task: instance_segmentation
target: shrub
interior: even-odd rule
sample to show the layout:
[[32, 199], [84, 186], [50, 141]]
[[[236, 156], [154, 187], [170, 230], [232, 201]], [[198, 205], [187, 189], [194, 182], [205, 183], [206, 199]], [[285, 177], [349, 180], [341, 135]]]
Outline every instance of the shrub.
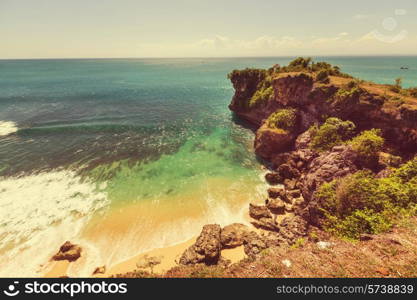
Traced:
[[329, 81], [329, 72], [326, 70], [322, 70], [318, 72], [316, 76], [316, 80], [323, 83], [328, 83]]
[[392, 175], [386, 178], [375, 178], [371, 171], [361, 171], [343, 178], [321, 185], [315, 194], [323, 214], [324, 219], [323, 226], [327, 230], [341, 236], [353, 239], [357, 239], [363, 233], [369, 233], [371, 234], [383, 232], [387, 230], [400, 219], [401, 215], [415, 213], [417, 200], [417, 157], [392, 172]]
[[311, 58], [307, 58], [299, 57], [295, 59], [288, 64], [288, 67], [293, 68], [297, 68], [299, 67], [301, 69], [307, 69], [309, 66], [311, 62]]
[[267, 87], [262, 87], [258, 89], [257, 90], [254, 94], [249, 101], [248, 106], [249, 104], [249, 108], [252, 108], [260, 105], [264, 103], [265, 103], [272, 98], [274, 94], [272, 85]]
[[357, 105], [359, 102], [360, 95], [364, 92], [363, 91], [354, 81], [350, 81], [345, 88], [340, 88], [330, 100], [331, 101], [333, 106], [340, 111], [341, 110], [348, 110], [352, 108], [350, 107]]
[[408, 182], [409, 181], [417, 177], [417, 155], [415, 158], [402, 165], [400, 168], [396, 169], [394, 173], [393, 174], [396, 178], [400, 179], [402, 183]]
[[325, 151], [329, 150], [333, 147], [341, 144], [345, 141], [351, 138], [354, 134], [355, 126], [351, 121], [343, 121], [337, 118], [328, 118], [325, 123], [320, 126], [314, 125], [309, 129], [311, 137], [312, 137], [310, 145], [311, 148], [318, 151]]
[[350, 141], [350, 144], [355, 151], [356, 151], [358, 155], [359, 163], [366, 167], [373, 168], [378, 164], [378, 156], [380, 151], [381, 151], [384, 144], [384, 140], [381, 136], [381, 130], [377, 129], [372, 129], [370, 130], [364, 131]]
[[281, 129], [287, 131], [293, 131], [296, 126], [297, 117], [295, 109], [280, 109], [270, 115], [266, 121], [266, 125], [270, 128], [275, 129]]

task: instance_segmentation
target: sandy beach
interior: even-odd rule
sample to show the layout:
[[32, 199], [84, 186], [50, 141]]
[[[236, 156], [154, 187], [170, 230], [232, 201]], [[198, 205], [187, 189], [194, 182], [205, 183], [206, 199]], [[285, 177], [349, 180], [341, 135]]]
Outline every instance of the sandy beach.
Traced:
[[[104, 273], [92, 275], [92, 277], [105, 278], [133, 271], [137, 269], [137, 264], [140, 264], [144, 262], [146, 257], [155, 257], [162, 262], [154, 267], [153, 272], [157, 274], [161, 274], [176, 266], [179, 259], [183, 252], [196, 241], [196, 237], [185, 242], [175, 245], [163, 248], [156, 249], [140, 254], [118, 264], [108, 269]], [[56, 262], [53, 262], [51, 269], [43, 276], [49, 278], [56, 278], [68, 276], [67, 272], [71, 263], [67, 261], [60, 261]], [[236, 248], [221, 250], [222, 257], [229, 260], [233, 263], [237, 262], [246, 257], [242, 246]], [[140, 270], [150, 271], [149, 267]]]

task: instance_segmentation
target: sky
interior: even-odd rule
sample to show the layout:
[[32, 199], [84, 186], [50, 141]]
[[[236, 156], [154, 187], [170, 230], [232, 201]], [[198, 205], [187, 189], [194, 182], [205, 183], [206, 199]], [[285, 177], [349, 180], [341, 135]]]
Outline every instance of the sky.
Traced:
[[417, 0], [351, 0], [347, 1], [327, 0], [206, 0], [59, 0], [0, 0], [0, 59], [29, 58], [105, 58], [128, 57], [213, 57], [325, 55], [417, 55]]

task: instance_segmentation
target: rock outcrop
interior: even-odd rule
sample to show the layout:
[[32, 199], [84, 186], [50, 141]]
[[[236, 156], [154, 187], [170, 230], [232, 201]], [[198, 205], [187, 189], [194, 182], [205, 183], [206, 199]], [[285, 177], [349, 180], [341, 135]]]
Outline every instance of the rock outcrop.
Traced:
[[284, 130], [278, 129], [268, 128], [265, 124], [257, 130], [256, 135], [254, 146], [257, 154], [264, 159], [270, 159], [277, 153], [285, 151], [289, 149], [293, 142], [295, 137], [289, 132]]
[[241, 246], [247, 241], [248, 235], [250, 231], [248, 227], [246, 225], [238, 223], [233, 223], [233, 224], [225, 226], [221, 231], [220, 239], [221, 241], [221, 245], [223, 249], [231, 248], [235, 248], [236, 247]]
[[81, 255], [82, 249], [79, 245], [72, 244], [71, 242], [67, 241], [60, 247], [60, 248], [58, 252], [52, 258], [53, 260], [58, 261], [63, 260], [67, 260], [70, 262], [76, 261]]
[[220, 225], [216, 224], [209, 225], [205, 225], [195, 244], [190, 247], [185, 251], [181, 257], [179, 262], [184, 265], [191, 264], [204, 263], [208, 265], [215, 264], [217, 263], [220, 257], [221, 245], [221, 229]]

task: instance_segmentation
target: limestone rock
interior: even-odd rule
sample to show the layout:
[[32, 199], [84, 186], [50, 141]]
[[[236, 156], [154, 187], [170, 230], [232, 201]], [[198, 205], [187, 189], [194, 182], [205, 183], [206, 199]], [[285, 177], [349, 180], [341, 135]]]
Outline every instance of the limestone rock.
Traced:
[[284, 188], [280, 187], [279, 188], [275, 187], [273, 187], [268, 189], [268, 194], [269, 198], [281, 198], [285, 196], [285, 192]]
[[279, 184], [283, 182], [283, 179], [278, 173], [272, 172], [265, 174], [265, 179], [269, 184], [274, 185]]
[[248, 236], [246, 241], [244, 245], [244, 251], [247, 256], [252, 258], [259, 254], [261, 251], [267, 248], [267, 244], [266, 239], [262, 237], [254, 232], [251, 232]]
[[71, 242], [67, 241], [60, 247], [60, 248], [57, 254], [54, 255], [52, 259], [57, 261], [62, 260], [67, 260], [71, 262], [75, 261], [81, 256], [82, 248], [78, 245], [72, 244]]
[[221, 229], [220, 225], [216, 224], [204, 225], [201, 233], [197, 239], [196, 243], [187, 249], [182, 255], [179, 262], [184, 265], [202, 263], [209, 265], [217, 263], [220, 257], [221, 245], [220, 236], [221, 238]]
[[271, 159], [275, 155], [281, 152], [287, 151], [290, 147], [295, 137], [289, 132], [285, 130], [279, 129], [272, 129], [263, 124], [257, 131], [254, 145], [256, 154], [265, 159]]
[[222, 248], [232, 248], [240, 246], [244, 244], [245, 239], [249, 232], [249, 227], [243, 224], [235, 223], [226, 226], [221, 230], [221, 234], [220, 237]]
[[284, 214], [285, 212], [285, 203], [279, 198], [268, 198], [270, 199], [266, 199], [266, 207], [274, 214]]
[[270, 218], [272, 217], [270, 212], [266, 206], [262, 205], [258, 205], [250, 203], [249, 206], [249, 214], [252, 218], [256, 219], [265, 218]]

